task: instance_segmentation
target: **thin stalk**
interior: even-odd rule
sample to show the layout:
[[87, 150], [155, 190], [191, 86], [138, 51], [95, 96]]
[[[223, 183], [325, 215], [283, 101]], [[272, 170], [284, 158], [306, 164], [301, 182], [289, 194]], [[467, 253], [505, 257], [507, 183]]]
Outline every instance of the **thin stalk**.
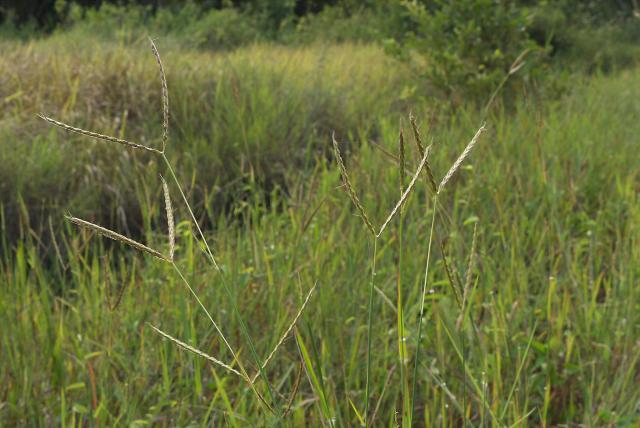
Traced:
[[464, 320], [463, 320], [460, 331], [461, 337], [461, 343], [463, 362], [463, 394], [462, 399], [463, 413], [462, 415], [463, 419], [463, 423], [466, 427], [466, 393], [467, 395], [466, 386], [466, 378], [467, 374], [466, 369], [467, 364], [466, 359], [466, 348], [464, 328]]
[[402, 292], [402, 277], [403, 255], [403, 219], [401, 210], [398, 231], [398, 245], [399, 249], [398, 254], [397, 294], [397, 306], [398, 350], [400, 361], [400, 374], [402, 401], [402, 427], [411, 427], [411, 422], [408, 418], [408, 405], [407, 407], [408, 394], [406, 354], [404, 315]]
[[231, 302], [232, 309], [241, 327], [242, 332], [249, 346], [250, 351], [260, 373], [260, 377], [264, 380], [267, 387], [270, 400], [272, 401], [278, 414], [280, 414], [280, 410], [275, 399], [273, 391], [264, 371], [262, 362], [256, 351], [253, 341], [250, 336], [246, 325], [239, 311], [234, 297], [229, 286], [227, 279], [224, 273], [220, 268], [213, 254], [194, 214], [192, 210], [180, 183], [166, 155], [162, 152], [162, 157], [177, 187], [192, 220], [195, 225], [201, 240], [205, 247], [207, 255], [215, 268], [219, 272], [224, 291]]
[[[463, 300], [460, 317], [461, 322], [459, 332], [461, 335], [461, 341], [463, 365], [463, 421], [466, 421], [466, 379], [467, 375], [466, 348], [466, 344], [464, 328], [465, 314], [465, 306], [467, 303], [467, 295], [470, 291], [472, 278], [472, 274], [474, 267], [477, 233], [477, 222], [474, 227], [472, 243], [466, 275], [465, 285], [463, 293]], [[469, 316], [470, 322], [474, 325], [471, 315], [470, 318]]]
[[411, 421], [413, 421], [415, 412], [415, 403], [417, 383], [417, 371], [419, 362], [420, 346], [421, 342], [423, 318], [427, 283], [430, 264], [432, 242], [434, 233], [434, 228], [437, 209], [438, 195], [436, 192], [433, 198], [433, 211], [430, 230], [427, 253], [427, 257], [423, 282], [421, 303], [419, 315], [417, 341], [416, 348], [416, 352], [414, 364], [412, 386], [411, 409]]
[[[404, 315], [402, 292], [403, 246], [403, 226], [404, 222], [403, 215], [403, 206], [401, 205], [398, 212], [399, 217], [397, 233], [398, 235], [398, 255], [397, 278], [397, 319], [398, 341], [398, 353], [400, 361], [400, 374], [402, 405], [402, 427], [410, 427], [408, 403], [409, 396], [407, 378], [405, 334]], [[402, 126], [400, 126], [401, 130], [399, 136], [399, 175], [400, 183], [399, 187], [401, 198], [404, 193], [405, 171], [405, 155], [404, 138], [402, 130]]]
[[367, 325], [367, 358], [366, 375], [365, 398], [365, 408], [364, 412], [365, 426], [367, 421], [369, 404], [370, 384], [371, 360], [372, 325], [372, 311], [376, 270], [377, 246], [378, 237], [374, 237], [374, 241], [373, 256], [371, 268], [371, 277], [369, 295], [368, 320]]
[[217, 332], [232, 355], [239, 368], [243, 378], [247, 381], [252, 390], [265, 405], [271, 410], [271, 407], [264, 400], [256, 389], [254, 384], [243, 365], [237, 354], [233, 349], [213, 318], [187, 280], [175, 262], [171, 262], [172, 265], [185, 285], [209, 319]]
[[220, 329], [217, 324], [212, 317], [210, 313], [204, 305], [187, 280], [184, 276], [182, 272], [176, 264], [177, 263], [172, 262], [171, 264], [187, 288], [193, 296], [201, 308], [205, 313], [229, 350], [234, 358], [238, 364], [239, 368], [244, 372], [242, 364], [238, 358], [235, 352]]

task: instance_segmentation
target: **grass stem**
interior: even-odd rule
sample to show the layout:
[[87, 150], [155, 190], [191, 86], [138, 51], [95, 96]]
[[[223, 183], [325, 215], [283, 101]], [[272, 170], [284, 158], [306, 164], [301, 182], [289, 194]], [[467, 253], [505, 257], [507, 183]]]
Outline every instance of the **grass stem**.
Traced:
[[373, 300], [375, 284], [377, 251], [377, 244], [378, 238], [374, 237], [373, 244], [373, 256], [371, 264], [371, 276], [369, 294], [369, 296], [367, 330], [367, 357], [366, 374], [365, 397], [365, 410], [364, 412], [365, 426], [368, 418], [368, 413], [370, 390], [371, 360], [372, 327]]
[[[177, 187], [191, 218], [197, 229], [201, 242], [204, 246], [208, 257], [213, 265], [220, 274], [221, 282], [224, 290], [231, 303], [232, 310], [238, 321], [255, 363], [259, 371], [261, 377], [265, 382], [268, 391], [269, 397], [273, 404], [273, 408], [280, 414], [272, 388], [263, 368], [263, 363], [258, 355], [253, 341], [248, 331], [247, 326], [242, 317], [238, 309], [236, 300], [230, 289], [226, 276], [215, 259], [204, 234], [202, 231], [179, 181], [166, 155], [163, 152], [161, 155]], [[247, 379], [251, 379], [245, 372]], [[253, 387], [253, 382], [250, 382]]]
[[415, 401], [417, 390], [417, 371], [420, 358], [420, 353], [422, 334], [422, 329], [424, 314], [424, 310], [427, 291], [426, 292], [430, 264], [431, 252], [437, 208], [438, 194], [436, 193], [433, 197], [433, 212], [431, 222], [427, 253], [427, 257], [421, 295], [421, 301], [419, 315], [415, 359], [414, 364], [412, 385], [411, 406], [411, 421], [414, 421], [415, 411]]

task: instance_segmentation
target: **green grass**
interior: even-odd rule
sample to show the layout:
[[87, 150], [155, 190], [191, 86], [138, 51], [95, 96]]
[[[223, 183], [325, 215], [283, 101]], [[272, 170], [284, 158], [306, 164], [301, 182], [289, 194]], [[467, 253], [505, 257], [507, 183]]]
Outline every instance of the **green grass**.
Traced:
[[[267, 356], [315, 283], [319, 285], [295, 332], [265, 372], [283, 411], [294, 390], [289, 414], [279, 422], [266, 412], [244, 381], [165, 341], [148, 327], [150, 323], [226, 362], [234, 360], [171, 266], [59, 223], [53, 225], [55, 240], [38, 241], [50, 215], [83, 214], [128, 235], [122, 216], [150, 247], [167, 250], [163, 199], [156, 173], [164, 171], [155, 159], [46, 128], [32, 116], [40, 110], [73, 124], [157, 145], [161, 134], [159, 85], [153, 58], [140, 48], [103, 45], [75, 49], [53, 39], [16, 47], [0, 60], [0, 69], [13, 71], [3, 82], [1, 182], [3, 248], [0, 269], [0, 425], [216, 425], [354, 426], [364, 419], [377, 426], [404, 424], [414, 398], [416, 426], [550, 426], [564, 424], [633, 426], [640, 421], [638, 281], [640, 243], [637, 152], [640, 132], [640, 74], [637, 69], [613, 76], [583, 79], [562, 99], [541, 103], [524, 96], [513, 112], [494, 111], [487, 119], [489, 130], [439, 198], [435, 214], [428, 182], [419, 179], [401, 214], [377, 241], [371, 324], [368, 319], [373, 242], [342, 186], [337, 165], [322, 154], [330, 152], [330, 131], [335, 128], [355, 188], [373, 224], [380, 226], [399, 198], [399, 173], [395, 162], [370, 142], [397, 154], [398, 124], [408, 104], [401, 89], [413, 82], [377, 49], [365, 46], [312, 47], [296, 49], [256, 46], [220, 56], [171, 50], [164, 57], [172, 106], [170, 153], [198, 212], [207, 214], [211, 247], [231, 288], [228, 296], [197, 242], [186, 211], [176, 203], [176, 262], [247, 366], [254, 370], [251, 353], [231, 304], [236, 301], [261, 359]], [[425, 142], [435, 141], [429, 163], [439, 181], [481, 124], [480, 114], [464, 109], [447, 118], [431, 115], [438, 105], [414, 104]], [[446, 240], [447, 262], [464, 283], [471, 278], [464, 315], [456, 328], [460, 312], [447, 279], [439, 244]], [[432, 217], [435, 223], [417, 373], [413, 378], [420, 306]], [[419, 161], [408, 121], [404, 119], [407, 171], [415, 171]], [[243, 195], [226, 211], [214, 207], [215, 186], [230, 186], [227, 195]], [[371, 328], [369, 415], [365, 415], [368, 324]], [[474, 226], [477, 230], [475, 267], [467, 273]], [[398, 328], [403, 317], [406, 361], [401, 363]], [[313, 79], [321, 58], [324, 72]], [[407, 398], [415, 378], [417, 394]], [[265, 395], [264, 382], [256, 386]]]
[[[378, 135], [377, 120], [406, 103], [393, 95], [404, 87], [406, 74], [398, 63], [385, 57], [377, 46], [342, 45], [294, 48], [257, 45], [218, 55], [193, 51], [170, 50], [164, 55], [171, 94], [171, 159], [193, 194], [197, 213], [212, 222], [222, 211], [229, 211], [234, 201], [248, 198], [253, 188], [270, 189], [284, 186], [294, 171], [312, 168], [316, 157], [328, 152], [326, 142], [333, 129], [343, 135]], [[8, 217], [28, 216], [19, 208], [18, 195], [28, 199], [30, 225], [40, 233], [46, 231], [47, 217], [59, 218], [59, 213], [73, 208], [76, 214], [140, 234], [148, 224], [138, 202], [149, 194], [145, 183], [155, 182], [159, 170], [155, 158], [96, 144], [49, 127], [34, 116], [40, 112], [76, 126], [146, 144], [158, 144], [161, 136], [161, 115], [156, 64], [142, 38], [131, 45], [74, 39], [74, 33], [34, 42], [3, 42], [0, 49], [8, 54], [0, 58], [0, 92], [3, 96], [0, 156], [0, 194]], [[15, 165], [29, 159], [24, 167], [16, 170]], [[18, 235], [19, 229], [13, 228], [10, 239]]]

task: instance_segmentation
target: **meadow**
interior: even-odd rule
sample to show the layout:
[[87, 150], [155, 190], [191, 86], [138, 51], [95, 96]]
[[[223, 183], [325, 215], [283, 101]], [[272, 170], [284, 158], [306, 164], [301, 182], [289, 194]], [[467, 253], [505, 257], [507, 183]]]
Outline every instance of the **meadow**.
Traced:
[[[156, 40], [167, 76], [170, 116], [166, 155], [178, 179], [172, 183], [166, 165], [155, 154], [89, 138], [51, 126], [36, 116], [40, 113], [69, 124], [157, 148], [162, 145], [163, 115], [158, 67], [145, 38], [127, 34], [113, 40], [70, 32], [30, 41], [0, 41], [0, 228], [2, 235], [0, 274], [0, 426], [347, 426], [403, 426], [636, 426], [640, 421], [639, 265], [640, 223], [638, 148], [640, 129], [640, 70], [634, 67], [607, 74], [574, 74], [562, 94], [542, 98], [533, 92], [485, 110], [472, 103], [451, 109], [430, 94], [410, 68], [371, 43], [320, 43], [298, 46], [257, 43], [216, 54]], [[175, 258], [169, 263], [65, 222], [64, 215], [84, 218], [166, 253], [170, 250], [161, 173], [167, 180], [175, 218]], [[153, 326], [238, 370], [237, 361], [183, 281], [193, 288], [249, 372], [259, 372], [252, 350], [262, 362], [283, 336], [285, 340], [255, 384], [157, 334]], [[484, 122], [487, 129], [436, 198], [422, 159], [429, 144], [428, 167], [439, 184]], [[418, 175], [400, 210], [376, 239], [348, 194], [355, 191], [370, 222], [378, 232], [418, 170]], [[190, 216], [192, 209], [216, 259], [214, 267]], [[334, 132], [352, 188], [347, 189], [332, 143]]]

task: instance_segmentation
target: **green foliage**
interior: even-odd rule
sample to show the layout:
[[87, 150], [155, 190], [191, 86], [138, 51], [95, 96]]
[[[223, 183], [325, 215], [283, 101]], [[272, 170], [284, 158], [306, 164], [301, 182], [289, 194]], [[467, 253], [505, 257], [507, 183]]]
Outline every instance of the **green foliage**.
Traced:
[[562, 2], [541, 2], [531, 9], [533, 19], [528, 28], [528, 32], [537, 43], [547, 46], [555, 62], [563, 68], [577, 69], [583, 71], [601, 71], [608, 72], [613, 70], [631, 67], [636, 64], [640, 50], [640, 26], [637, 18], [630, 14], [630, 9], [624, 8], [617, 10], [609, 3], [609, 7], [597, 8], [591, 3], [564, 1]]
[[176, 13], [165, 9], [161, 9], [150, 24], [150, 30], [163, 34], [170, 34], [184, 42], [185, 47], [191, 47], [218, 50], [226, 50], [258, 41], [264, 38], [263, 30], [264, 24], [255, 16], [240, 12], [236, 9], [229, 8], [218, 10], [211, 10], [203, 12], [192, 3], [188, 3]]
[[[421, 91], [458, 105], [465, 99], [482, 103], [495, 98], [494, 92], [508, 95], [543, 89], [548, 94], [563, 85], [547, 67], [610, 71], [635, 65], [640, 43], [636, 9], [632, 0], [589, 2], [569, 0], [546, 1], [504, 0], [463, 0], [459, 1], [429, 0], [356, 1], [352, 0], [326, 1], [320, 0], [298, 1], [289, 0], [185, 1], [134, 2], [122, 3], [60, 0], [55, 3], [55, 25], [46, 28], [50, 31], [74, 33], [80, 38], [99, 35], [108, 40], [118, 39], [127, 44], [150, 35], [187, 49], [228, 50], [260, 41], [294, 45], [319, 43], [374, 42], [383, 44], [388, 51], [410, 63], [426, 85], [418, 85]], [[8, 38], [25, 39], [42, 33], [37, 30], [40, 20], [16, 15], [29, 9], [10, 7], [4, 10], [4, 23], [0, 25], [0, 34]], [[512, 67], [517, 59], [517, 72]]]
[[390, 51], [412, 62], [418, 73], [424, 75], [434, 87], [447, 98], [458, 104], [465, 100], [485, 101], [509, 73], [511, 67], [520, 55], [539, 48], [527, 34], [528, 16], [526, 10], [509, 0], [465, 0], [455, 1], [437, 0], [402, 2], [412, 23], [407, 33], [396, 39], [394, 43], [388, 45]]
[[155, 12], [149, 7], [132, 5], [128, 6], [117, 6], [106, 3], [96, 9], [86, 9], [74, 4], [70, 7], [65, 20], [65, 28], [57, 32], [85, 33], [92, 37], [99, 36], [107, 40], [119, 37], [130, 42], [148, 35], [166, 37], [186, 48], [193, 48], [217, 50], [228, 50], [243, 45], [247, 45], [265, 38], [265, 23], [256, 15], [245, 13], [233, 8], [213, 9], [204, 9], [190, 1], [172, 8], [162, 8]]
[[302, 17], [297, 23], [294, 31], [284, 34], [283, 39], [288, 43], [306, 43], [319, 42], [342, 43], [348, 41], [369, 42], [379, 40], [381, 36], [381, 17], [369, 9], [364, 9], [353, 15], [346, 15], [343, 9], [338, 7], [328, 7], [318, 14]]
[[294, 10], [296, 0], [249, 0], [244, 7], [253, 13], [264, 18], [268, 22], [270, 30], [277, 32], [287, 20], [291, 20], [295, 17]]
[[381, 42], [391, 37], [399, 37], [405, 33], [410, 23], [408, 19], [406, 10], [395, 1], [389, 2], [378, 2], [374, 1], [362, 2], [349, 2], [345, 1], [333, 6], [328, 6], [318, 13], [304, 16], [297, 21], [294, 31], [285, 34], [279, 39], [289, 43], [300, 43], [327, 42], [339, 43], [351, 41], [366, 42]]

